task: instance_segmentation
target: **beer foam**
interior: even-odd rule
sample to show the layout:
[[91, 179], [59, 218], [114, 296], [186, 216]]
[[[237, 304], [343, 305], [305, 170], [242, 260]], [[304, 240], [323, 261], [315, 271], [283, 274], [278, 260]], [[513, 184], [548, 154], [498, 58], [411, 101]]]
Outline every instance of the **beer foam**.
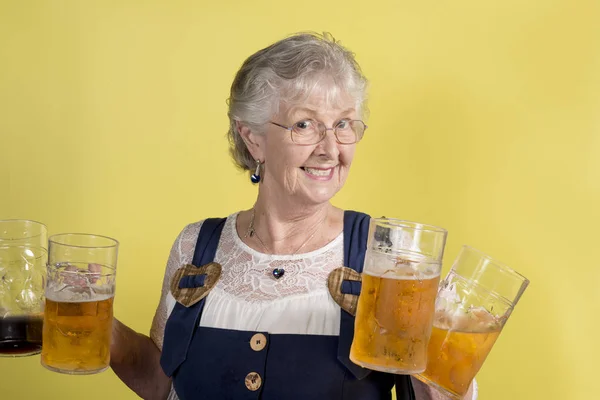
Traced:
[[422, 255], [414, 253], [391, 253], [371, 250], [366, 253], [365, 262], [364, 273], [372, 276], [390, 279], [415, 280], [433, 279], [439, 277], [441, 272], [440, 263], [430, 259]]
[[436, 300], [434, 326], [441, 329], [464, 332], [481, 333], [495, 331], [501, 329], [507, 317], [501, 315], [497, 315], [489, 311], [484, 306], [478, 306], [468, 305], [464, 303], [457, 291], [455, 285], [449, 285], [449, 287], [444, 288], [439, 291]]
[[439, 329], [448, 330], [459, 332], [478, 333], [486, 333], [501, 330], [505, 321], [505, 318], [494, 315], [481, 306], [476, 308], [458, 309], [453, 312], [443, 311], [436, 310], [433, 326]]
[[84, 303], [82, 302], [102, 301], [114, 297], [114, 286], [105, 285], [98, 288], [78, 288], [65, 286], [61, 289], [57, 290], [50, 288], [46, 292], [46, 299], [57, 302]]

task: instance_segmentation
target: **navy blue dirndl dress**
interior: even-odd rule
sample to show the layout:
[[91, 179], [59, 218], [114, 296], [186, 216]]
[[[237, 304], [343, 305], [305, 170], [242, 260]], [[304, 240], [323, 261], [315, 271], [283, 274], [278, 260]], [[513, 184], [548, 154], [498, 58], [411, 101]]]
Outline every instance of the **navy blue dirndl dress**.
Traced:
[[[284, 334], [199, 327], [200, 317], [205, 303], [204, 299], [188, 308], [177, 302], [167, 321], [160, 363], [166, 375], [172, 377], [174, 389], [181, 400], [203, 399], [212, 400], [309, 400], [376, 400], [391, 399], [391, 388], [396, 385], [397, 400], [415, 400], [414, 393], [409, 376], [387, 374], [362, 368], [351, 362], [349, 356], [354, 330], [354, 317], [342, 309], [339, 336]], [[359, 272], [362, 271], [366, 247], [369, 223], [369, 215], [347, 210], [344, 216], [344, 265]], [[219, 242], [225, 219], [208, 219], [203, 222], [194, 253], [192, 265], [201, 266], [213, 261]], [[347, 285], [354, 291], [359, 294], [360, 288], [355, 285]]]

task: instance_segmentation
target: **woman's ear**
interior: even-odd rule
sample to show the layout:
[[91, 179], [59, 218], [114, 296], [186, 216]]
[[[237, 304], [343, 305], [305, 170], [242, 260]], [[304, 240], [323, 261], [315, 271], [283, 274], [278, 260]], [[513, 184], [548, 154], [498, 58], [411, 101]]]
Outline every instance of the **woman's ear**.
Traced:
[[240, 121], [235, 121], [236, 127], [239, 134], [245, 143], [250, 153], [255, 160], [259, 160], [264, 161], [264, 140], [263, 136], [255, 133], [252, 130], [249, 126]]

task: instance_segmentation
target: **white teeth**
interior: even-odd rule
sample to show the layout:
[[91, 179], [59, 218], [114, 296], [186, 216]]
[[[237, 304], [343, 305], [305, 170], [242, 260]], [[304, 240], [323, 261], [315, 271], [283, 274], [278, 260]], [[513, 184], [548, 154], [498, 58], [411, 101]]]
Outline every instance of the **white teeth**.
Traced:
[[320, 169], [316, 169], [310, 168], [305, 167], [304, 170], [308, 173], [315, 176], [327, 176], [330, 174], [331, 170], [331, 169], [324, 170]]

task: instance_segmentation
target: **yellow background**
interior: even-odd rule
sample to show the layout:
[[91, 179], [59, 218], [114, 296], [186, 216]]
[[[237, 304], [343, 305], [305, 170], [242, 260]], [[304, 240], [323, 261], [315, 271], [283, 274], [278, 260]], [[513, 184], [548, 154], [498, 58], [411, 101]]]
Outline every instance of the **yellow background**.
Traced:
[[[532, 282], [479, 375], [480, 399], [592, 399], [597, 393], [600, 274], [596, 254], [600, 235], [600, 7], [596, 0], [336, 1], [269, 2], [264, 0], [186, 1], [4, 1], [0, 2], [0, 218], [28, 218], [46, 222], [51, 233], [81, 231], [113, 236], [121, 241], [115, 315], [136, 330], [147, 333], [159, 295], [163, 271], [172, 242], [185, 224], [210, 216], [222, 216], [252, 205], [256, 191], [245, 175], [235, 170], [227, 155], [225, 101], [234, 74], [247, 55], [290, 33], [302, 30], [329, 31], [354, 51], [371, 82], [369, 131], [358, 150], [350, 179], [334, 203], [346, 208], [440, 225], [450, 230], [444, 264], [444, 274], [462, 244], [470, 244], [502, 260], [528, 277]], [[76, 377], [51, 373], [40, 366], [38, 357], [0, 360], [0, 399], [136, 399], [111, 371], [94, 376]]]

